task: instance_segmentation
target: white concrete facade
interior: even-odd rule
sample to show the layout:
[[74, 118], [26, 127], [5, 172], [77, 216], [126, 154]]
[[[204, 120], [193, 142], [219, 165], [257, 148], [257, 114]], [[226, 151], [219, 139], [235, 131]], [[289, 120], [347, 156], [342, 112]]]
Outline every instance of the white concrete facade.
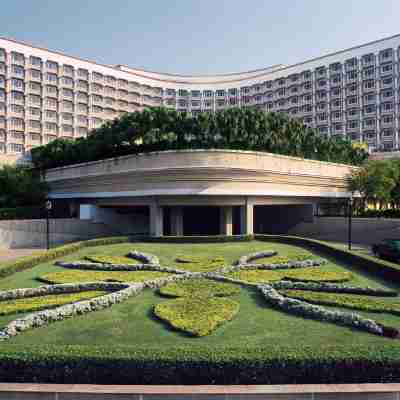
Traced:
[[212, 111], [232, 107], [256, 107], [269, 111], [284, 112], [315, 128], [323, 135], [348, 135], [352, 140], [367, 143], [371, 151], [397, 151], [399, 147], [399, 88], [400, 35], [391, 37], [289, 66], [277, 65], [263, 69], [240, 73], [209, 76], [188, 76], [151, 72], [123, 66], [109, 66], [73, 57], [6, 38], [0, 38], [0, 163], [21, 159], [32, 147], [47, 143], [59, 137], [74, 138], [85, 137], [90, 130], [125, 113], [153, 106], [164, 106], [195, 114], [204, 111]]

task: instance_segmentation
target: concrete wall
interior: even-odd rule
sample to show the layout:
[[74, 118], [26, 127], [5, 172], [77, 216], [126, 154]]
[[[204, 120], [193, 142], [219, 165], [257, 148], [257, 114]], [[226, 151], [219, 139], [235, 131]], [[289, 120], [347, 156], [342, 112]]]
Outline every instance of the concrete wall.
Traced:
[[14, 399], [29, 400], [136, 400], [189, 400], [290, 400], [399, 400], [400, 384], [329, 384], [289, 385], [253, 385], [213, 386], [209, 385], [197, 386], [173, 386], [169, 385], [157, 386], [148, 385], [144, 386], [115, 385], [101, 386], [103, 385], [29, 384], [2, 383], [0, 387], [0, 400], [10, 400]]
[[[10, 221], [0, 221], [0, 247], [7, 248], [22, 248], [45, 247], [46, 243], [46, 220], [20, 220], [16, 221], [12, 220]], [[103, 224], [96, 224], [86, 221], [81, 221], [77, 219], [55, 219], [50, 221], [50, 239], [52, 245], [65, 243], [80, 240], [112, 235], [114, 232], [111, 228]]]
[[[302, 222], [291, 228], [286, 232], [289, 234], [309, 237], [324, 240], [343, 242], [347, 241], [348, 233], [348, 222], [347, 218], [341, 217], [315, 217], [313, 222]], [[385, 238], [400, 238], [400, 220], [396, 219], [355, 218], [353, 218], [352, 227], [352, 239], [354, 243], [370, 245], [380, 241]]]

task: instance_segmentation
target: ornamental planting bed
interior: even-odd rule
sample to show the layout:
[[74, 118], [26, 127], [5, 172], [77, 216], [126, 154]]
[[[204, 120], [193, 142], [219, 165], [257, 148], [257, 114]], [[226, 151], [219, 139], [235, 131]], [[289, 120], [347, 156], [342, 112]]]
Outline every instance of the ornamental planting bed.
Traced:
[[[33, 267], [0, 280], [0, 334], [0, 380], [21, 380], [98, 382], [109, 362], [120, 364], [122, 369], [109, 370], [106, 383], [241, 383], [347, 382], [364, 380], [393, 381], [400, 378], [399, 310], [398, 283], [385, 281], [358, 268], [338, 264], [331, 258], [298, 247], [277, 243], [252, 241], [245, 243], [171, 244], [151, 243], [123, 243], [81, 249], [74, 253]], [[23, 360], [19, 357], [16, 346], [27, 356]], [[61, 379], [55, 367], [67, 372]], [[140, 374], [137, 368], [148, 368], [148, 374]], [[83, 361], [78, 354], [80, 349], [87, 356]], [[16, 373], [29, 367], [30, 372]], [[5, 367], [12, 363], [12, 372]], [[353, 373], [343, 373], [354, 367]], [[303, 368], [294, 368], [299, 362]], [[222, 368], [227, 374], [218, 372]]]

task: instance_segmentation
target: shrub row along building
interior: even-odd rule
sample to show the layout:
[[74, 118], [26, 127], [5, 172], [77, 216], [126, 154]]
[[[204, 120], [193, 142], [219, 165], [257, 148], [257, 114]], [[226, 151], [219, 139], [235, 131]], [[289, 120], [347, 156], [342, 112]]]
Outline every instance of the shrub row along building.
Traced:
[[400, 35], [391, 37], [289, 66], [278, 65], [254, 71], [211, 76], [187, 76], [145, 71], [124, 66], [108, 66], [22, 43], [14, 40], [0, 38], [0, 161], [7, 162], [23, 157], [32, 147], [48, 143], [58, 137], [77, 138], [86, 136], [90, 130], [125, 113], [161, 105], [194, 114], [205, 111], [211, 111], [232, 107], [257, 107], [270, 111], [285, 112], [294, 117], [303, 119], [304, 123], [315, 128], [323, 135], [348, 135], [352, 140], [367, 143], [371, 151], [396, 151], [399, 147], [399, 81]]

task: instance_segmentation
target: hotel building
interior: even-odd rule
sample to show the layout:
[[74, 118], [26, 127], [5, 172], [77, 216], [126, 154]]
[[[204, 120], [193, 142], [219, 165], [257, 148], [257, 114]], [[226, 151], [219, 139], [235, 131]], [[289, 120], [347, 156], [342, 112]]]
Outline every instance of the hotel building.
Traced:
[[190, 76], [151, 72], [119, 65], [113, 66], [104, 65], [0, 37], [0, 162], [12, 162], [28, 155], [31, 148], [47, 143], [59, 137], [72, 138], [84, 137], [94, 128], [125, 113], [153, 106], [164, 106], [194, 114], [205, 111], [212, 111], [233, 107], [256, 107], [267, 111], [284, 112], [317, 129], [320, 134], [329, 136], [346, 135], [354, 141], [367, 143], [371, 152], [386, 152], [399, 150], [400, 64], [400, 35], [391, 37], [341, 51], [289, 66], [279, 65], [247, 72], [216, 75]]

